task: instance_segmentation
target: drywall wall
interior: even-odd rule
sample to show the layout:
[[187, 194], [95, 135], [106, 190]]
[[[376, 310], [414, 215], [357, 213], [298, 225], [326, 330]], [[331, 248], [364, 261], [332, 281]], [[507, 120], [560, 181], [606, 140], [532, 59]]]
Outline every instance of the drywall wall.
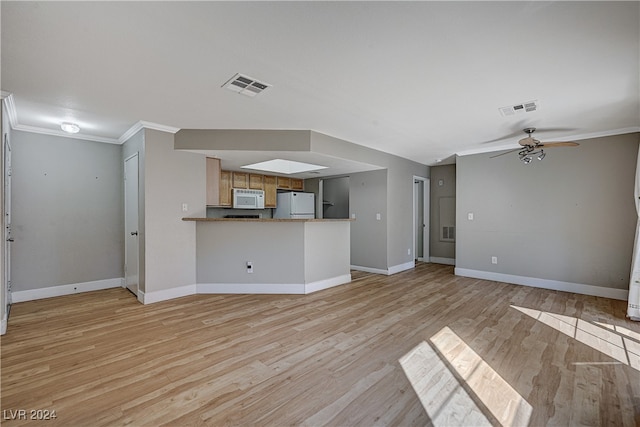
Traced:
[[349, 177], [344, 177], [323, 179], [323, 204], [322, 217], [327, 218], [336, 219], [349, 218], [350, 209], [349, 208]]
[[[349, 182], [350, 186], [349, 190], [350, 196], [349, 202], [351, 214], [355, 215], [355, 220], [351, 225], [351, 265], [356, 268], [362, 268], [386, 271], [389, 267], [387, 261], [388, 234], [387, 220], [387, 169], [357, 173], [350, 176]], [[380, 214], [380, 220], [377, 219], [377, 214]]]
[[12, 194], [13, 232], [15, 241], [12, 247], [12, 287], [14, 292], [123, 277], [123, 199], [122, 176], [123, 171], [121, 146], [19, 131], [12, 131], [13, 190]]
[[[196, 232], [194, 223], [182, 221], [182, 217], [206, 217], [206, 163], [204, 155], [174, 150], [174, 134], [145, 129], [144, 142], [144, 173], [145, 269], [145, 293], [196, 284]], [[187, 204], [187, 211], [183, 210], [183, 204]]]
[[431, 167], [430, 194], [430, 257], [442, 261], [449, 260], [452, 262], [455, 258], [455, 242], [443, 240], [441, 227], [444, 225], [455, 224], [456, 219], [454, 210], [445, 218], [441, 218], [441, 212], [444, 214], [450, 211], [444, 208], [444, 205], [448, 204], [449, 200], [455, 201], [456, 193], [456, 164], [449, 165], [435, 166]]
[[[145, 221], [144, 221], [145, 207], [145, 130], [141, 129], [122, 144], [122, 166], [124, 171], [124, 161], [136, 153], [138, 156], [138, 246], [138, 290], [145, 292]], [[123, 254], [126, 249], [123, 248]]]
[[[628, 284], [636, 218], [633, 196], [639, 135], [635, 133], [580, 141], [580, 147], [549, 149], [545, 159], [526, 165], [519, 161], [516, 153], [490, 159], [491, 153], [458, 157], [457, 162], [457, 217], [456, 272], [467, 274], [464, 270], [497, 273], [521, 277], [542, 279], [600, 288], [627, 289]], [[490, 263], [493, 256], [497, 257], [498, 264]], [[472, 212], [473, 220], [467, 218]]]
[[413, 264], [414, 260], [413, 247], [413, 210], [414, 176], [429, 178], [429, 167], [425, 165], [387, 153], [371, 149], [326, 135], [311, 131], [311, 151], [383, 167], [387, 170], [386, 197], [387, 214], [380, 218], [387, 228], [386, 261], [384, 269], [394, 272]]

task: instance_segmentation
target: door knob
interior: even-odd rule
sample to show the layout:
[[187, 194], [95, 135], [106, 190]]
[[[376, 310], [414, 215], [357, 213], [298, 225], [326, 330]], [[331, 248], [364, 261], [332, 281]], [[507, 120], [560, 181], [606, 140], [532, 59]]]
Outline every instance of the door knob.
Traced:
[[130, 233], [132, 236], [137, 236], [138, 234], [138, 232], [136, 231], [134, 231]]

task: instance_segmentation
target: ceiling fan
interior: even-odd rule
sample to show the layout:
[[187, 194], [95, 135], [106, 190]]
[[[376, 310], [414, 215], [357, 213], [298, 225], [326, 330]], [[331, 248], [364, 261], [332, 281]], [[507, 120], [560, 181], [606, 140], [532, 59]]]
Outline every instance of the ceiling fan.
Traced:
[[547, 155], [544, 151], [545, 148], [561, 147], [571, 147], [578, 146], [578, 143], [569, 141], [565, 142], [542, 142], [534, 138], [533, 134], [537, 129], [533, 127], [528, 127], [523, 129], [523, 130], [528, 136], [519, 140], [521, 147], [490, 157], [494, 158], [517, 151], [520, 159], [525, 164], [530, 164], [535, 156], [538, 160], [542, 160]]

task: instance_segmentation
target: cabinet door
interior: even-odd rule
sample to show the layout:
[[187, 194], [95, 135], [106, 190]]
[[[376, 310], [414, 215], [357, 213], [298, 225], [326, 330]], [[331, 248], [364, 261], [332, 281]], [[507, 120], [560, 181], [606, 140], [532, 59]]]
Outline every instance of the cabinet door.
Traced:
[[303, 190], [304, 188], [303, 180], [302, 179], [298, 179], [292, 178], [291, 181], [291, 188], [294, 190]]
[[277, 177], [277, 188], [280, 189], [291, 189], [291, 179], [287, 177]]
[[265, 205], [265, 208], [275, 208], [276, 206], [277, 195], [276, 176], [264, 176]]
[[252, 189], [262, 190], [264, 189], [263, 182], [263, 175], [254, 174], [250, 174], [249, 177], [249, 188]]
[[242, 172], [233, 172], [233, 188], [240, 188], [247, 189], [249, 185], [248, 173]]
[[220, 202], [220, 159], [216, 158], [207, 158], [206, 159], [206, 206], [218, 206]]
[[220, 174], [219, 202], [219, 206], [232, 206], [232, 173], [229, 171], [221, 171]]

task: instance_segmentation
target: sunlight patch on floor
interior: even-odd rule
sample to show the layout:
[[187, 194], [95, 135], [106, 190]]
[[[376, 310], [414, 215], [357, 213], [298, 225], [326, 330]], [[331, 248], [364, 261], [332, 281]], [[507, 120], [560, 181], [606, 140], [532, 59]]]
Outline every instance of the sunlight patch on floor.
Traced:
[[404, 356], [399, 361], [413, 387], [434, 425], [438, 426], [457, 425], [471, 425], [478, 426], [491, 425], [496, 421], [503, 426], [517, 426], [528, 425], [532, 410], [531, 405], [521, 396], [476, 353], [449, 328], [445, 327], [430, 338], [431, 345], [424, 341]]
[[522, 307], [511, 305], [511, 307], [549, 326], [570, 337], [622, 363], [640, 371], [640, 334], [625, 328], [600, 322], [589, 322], [573, 317]]

